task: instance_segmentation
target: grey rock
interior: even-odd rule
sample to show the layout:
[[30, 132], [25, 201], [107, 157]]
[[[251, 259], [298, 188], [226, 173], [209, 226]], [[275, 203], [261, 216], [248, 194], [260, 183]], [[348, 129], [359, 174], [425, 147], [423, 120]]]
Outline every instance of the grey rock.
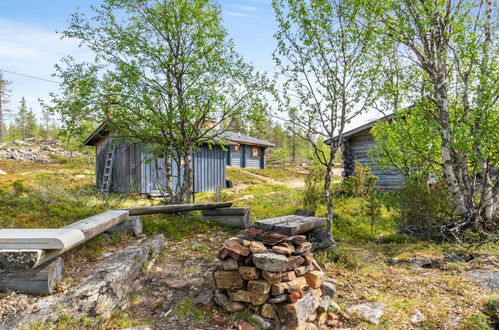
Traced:
[[331, 297], [327, 296], [323, 296], [320, 298], [318, 298], [318, 303], [317, 312], [319, 313], [323, 313], [328, 312], [329, 307], [331, 302]]
[[215, 292], [214, 299], [215, 303], [229, 312], [235, 312], [243, 310], [246, 306], [242, 304], [237, 302], [233, 302], [229, 299], [227, 295], [217, 290], [217, 292]]
[[309, 317], [319, 306], [319, 301], [312, 292], [309, 292], [296, 302], [292, 304], [285, 304], [277, 306], [277, 312], [280, 320], [286, 325], [293, 325], [298, 326], [302, 325], [306, 323]]
[[323, 281], [334, 284], [335, 286], [337, 283], [337, 281], [335, 279], [328, 277]]
[[347, 313], [352, 314], [357, 313], [360, 317], [374, 324], [379, 324], [379, 320], [382, 316], [384, 312], [385, 304], [381, 302], [368, 302], [370, 303], [365, 303], [352, 306], [347, 309]]
[[315, 212], [314, 210], [304, 209], [297, 209], [294, 213], [294, 215], [305, 216], [309, 217], [310, 216], [315, 216]]
[[215, 293], [214, 290], [210, 289], [210, 290], [205, 291], [198, 295], [194, 300], [194, 304], [199, 307], [202, 308], [211, 308], [213, 305], [214, 297]]
[[325, 282], [327, 281], [323, 282], [321, 287], [323, 295], [328, 296], [331, 298], [334, 297], [336, 290], [336, 285], [330, 282]]
[[479, 284], [484, 287], [488, 288], [492, 290], [498, 290], [499, 288], [499, 272], [493, 271], [494, 270], [480, 269], [476, 269], [478, 270], [473, 270], [468, 272], [468, 277], [473, 281]]
[[328, 232], [327, 229], [323, 228], [319, 228], [315, 229], [310, 232], [310, 239], [316, 242], [327, 242], [329, 238]]
[[264, 318], [260, 316], [253, 314], [248, 319], [249, 322], [254, 326], [260, 329], [266, 330], [272, 328], [272, 323]]
[[252, 258], [254, 263], [257, 268], [271, 272], [285, 272], [288, 265], [288, 261], [287, 257], [281, 254], [270, 252], [266, 252], [259, 254], [253, 254]]
[[278, 303], [285, 302], [287, 299], [287, 295], [285, 294], [281, 295], [279, 295], [269, 299], [268, 302], [272, 304], [276, 304]]
[[411, 323], [416, 324], [420, 323], [426, 320], [425, 316], [418, 310], [415, 310], [415, 313], [411, 316], [410, 321], [411, 319]]
[[333, 311], [334, 312], [340, 311], [341, 309], [341, 307], [333, 300], [330, 301], [329, 309]]

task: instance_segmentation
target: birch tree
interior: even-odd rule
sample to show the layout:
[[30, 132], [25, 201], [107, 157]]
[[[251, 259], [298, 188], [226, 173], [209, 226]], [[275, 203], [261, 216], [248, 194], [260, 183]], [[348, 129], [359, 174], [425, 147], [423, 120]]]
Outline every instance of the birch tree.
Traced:
[[5, 79], [2, 72], [0, 70], [0, 141], [4, 139], [4, 124], [5, 126], [7, 116], [12, 112], [7, 106], [10, 100], [11, 92], [9, 86], [11, 83], [11, 81]]
[[[397, 56], [405, 66], [419, 73], [420, 83], [416, 88], [411, 84], [402, 84], [394, 90], [404, 90], [416, 100], [417, 111], [423, 112], [420, 119], [431, 120], [432, 134], [426, 134], [421, 130], [416, 136], [430, 145], [438, 147], [438, 157], [432, 156], [434, 163], [447, 182], [460, 220], [446, 225], [442, 230], [446, 235], [459, 240], [462, 232], [469, 228], [480, 229], [494, 228], [493, 216], [496, 205], [494, 198], [499, 193], [497, 181], [491, 177], [492, 170], [499, 165], [499, 80], [498, 45], [493, 42], [498, 32], [497, 3], [492, 1], [450, 0], [428, 1], [399, 0], [387, 2], [372, 2], [366, 7], [367, 11], [376, 13], [382, 33], [396, 43]], [[414, 117], [415, 122], [423, 122]], [[413, 147], [411, 151], [417, 153]]]
[[[323, 191], [327, 209], [328, 231], [331, 236], [333, 221], [333, 201], [331, 193], [331, 185], [335, 154], [341, 146], [343, 133], [347, 124], [369, 107], [375, 96], [373, 73], [376, 64], [379, 60], [373, 53], [375, 38], [370, 20], [357, 15], [362, 7], [359, 1], [344, 0], [273, 0], [273, 7], [277, 16], [278, 28], [276, 35], [278, 45], [274, 57], [282, 87], [276, 94], [281, 109], [287, 116], [289, 120], [297, 129], [295, 133], [309, 142], [318, 160], [326, 168]], [[329, 141], [327, 150], [322, 149], [317, 141]]]
[[[97, 55], [94, 63], [76, 63], [70, 58], [66, 58], [57, 68], [57, 75], [63, 82], [60, 93], [54, 96], [55, 109], [59, 112], [64, 123], [69, 126], [76, 122], [106, 120], [113, 131], [118, 132], [139, 143], [146, 143], [153, 148], [152, 153], [165, 158], [166, 192], [172, 202], [190, 202], [193, 184], [192, 157], [197, 147], [204, 143], [213, 143], [224, 131], [222, 125], [205, 126], [207, 121], [214, 121], [218, 124], [242, 117], [251, 106], [256, 93], [263, 84], [262, 80], [234, 49], [234, 45], [222, 24], [221, 9], [214, 0], [104, 0], [99, 8], [93, 7], [94, 16], [90, 18], [78, 13], [72, 15], [69, 27], [62, 36], [77, 39]], [[177, 187], [173, 186], [172, 164], [176, 164], [178, 173], [183, 173], [182, 180], [178, 179]]]

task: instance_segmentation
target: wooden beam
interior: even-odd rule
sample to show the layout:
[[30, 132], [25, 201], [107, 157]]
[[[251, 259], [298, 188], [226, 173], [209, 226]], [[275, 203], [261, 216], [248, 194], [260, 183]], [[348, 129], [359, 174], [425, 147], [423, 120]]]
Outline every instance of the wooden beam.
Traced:
[[77, 229], [82, 231], [85, 237], [84, 241], [94, 237], [112, 227], [122, 222], [127, 218], [129, 214], [128, 210], [110, 210], [96, 215], [71, 224], [62, 228], [69, 229]]
[[63, 279], [64, 275], [64, 264], [62, 258], [58, 258], [39, 266], [34, 269], [22, 271], [10, 271], [0, 273], [0, 291], [15, 291], [27, 294], [41, 295], [52, 294], [57, 283]]
[[168, 213], [187, 212], [191, 211], [202, 210], [231, 207], [234, 202], [223, 202], [219, 203], [210, 203], [188, 204], [179, 204], [167, 205], [144, 207], [139, 207], [124, 209], [128, 211], [130, 216], [140, 215], [155, 214]]

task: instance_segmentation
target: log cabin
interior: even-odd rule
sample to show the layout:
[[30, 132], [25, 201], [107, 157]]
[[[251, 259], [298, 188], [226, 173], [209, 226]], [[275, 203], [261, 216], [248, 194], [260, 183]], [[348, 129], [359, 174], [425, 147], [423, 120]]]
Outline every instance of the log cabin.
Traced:
[[375, 120], [353, 129], [342, 134], [343, 142], [342, 152], [343, 164], [343, 177], [347, 178], [355, 173], [355, 164], [359, 163], [369, 168], [372, 174], [378, 177], [377, 183], [381, 190], [391, 190], [401, 188], [405, 181], [402, 174], [393, 169], [387, 168], [382, 168], [375, 160], [370, 157], [369, 152], [376, 144], [373, 136], [370, 131], [373, 126], [380, 121], [388, 120], [389, 121], [393, 119], [394, 115], [390, 114], [380, 119]]

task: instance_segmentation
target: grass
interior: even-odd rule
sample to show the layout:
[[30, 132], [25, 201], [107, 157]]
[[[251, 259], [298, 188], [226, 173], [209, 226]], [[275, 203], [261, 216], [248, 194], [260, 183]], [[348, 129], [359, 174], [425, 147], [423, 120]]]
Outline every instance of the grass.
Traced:
[[299, 172], [295, 169], [290, 167], [283, 169], [280, 167], [268, 168], [262, 169], [243, 169], [248, 172], [253, 173], [275, 180], [283, 182], [287, 182], [300, 179], [300, 180], [304, 180], [306, 176], [306, 172]]
[[[426, 321], [418, 326], [429, 329], [451, 328], [472, 329], [486, 328], [498, 313], [499, 299], [488, 290], [467, 279], [466, 272], [474, 267], [467, 263], [451, 263], [444, 269], [427, 269], [402, 266], [388, 266], [387, 259], [404, 253], [436, 257], [453, 250], [498, 255], [497, 244], [491, 243], [469, 250], [454, 244], [441, 244], [398, 233], [397, 229], [400, 213], [387, 196], [379, 196], [382, 202], [381, 215], [377, 218], [373, 228], [366, 213], [366, 199], [336, 195], [335, 200], [334, 236], [338, 246], [337, 250], [317, 253], [317, 258], [327, 273], [338, 281], [337, 302], [342, 306], [371, 301], [381, 301], [386, 303], [385, 313], [381, 320], [380, 328], [411, 328], [410, 318], [417, 309], [426, 316]], [[0, 176], [0, 227], [6, 228], [19, 227], [24, 228], [59, 227], [105, 210], [132, 204], [150, 205], [152, 202], [119, 195], [104, 196], [93, 191], [93, 169], [83, 163], [64, 163], [53, 165], [43, 165], [31, 163], [0, 162], [0, 168], [9, 174]], [[241, 185], [233, 189], [224, 189], [221, 200], [232, 200], [235, 207], [250, 207], [252, 221], [290, 214], [303, 206], [304, 191], [286, 184], [291, 178], [302, 180], [303, 174], [290, 169], [284, 171], [277, 169], [255, 170], [255, 173], [283, 183], [272, 184], [245, 172], [254, 170], [228, 168], [228, 178]], [[198, 212], [187, 215], [156, 215], [144, 216], [144, 229], [147, 234], [163, 233], [170, 242], [160, 258], [185, 258], [195, 255], [205, 258], [213, 257], [214, 243], [209, 239], [231, 234], [232, 231], [204, 221]], [[127, 243], [131, 236], [116, 233], [111, 235], [99, 235], [71, 254], [66, 263], [69, 269], [74, 265], [97, 258], [111, 246], [119, 246]], [[205, 312], [194, 310], [191, 297], [176, 304], [174, 311], [180, 316], [193, 314], [195, 318], [205, 319]], [[54, 327], [61, 329], [74, 327], [91, 328], [98, 321], [63, 319]], [[118, 314], [107, 320], [99, 320], [100, 325], [106, 322], [109, 327], [128, 326], [135, 324], [127, 314]], [[345, 325], [360, 329], [371, 328], [370, 324], [353, 317]], [[196, 195], [196, 202], [214, 201], [214, 193], [201, 193]], [[325, 216], [325, 208], [320, 206], [316, 215]], [[245, 312], [229, 316], [235, 319], [245, 317]], [[191, 267], [186, 272], [196, 272], [200, 269]]]

